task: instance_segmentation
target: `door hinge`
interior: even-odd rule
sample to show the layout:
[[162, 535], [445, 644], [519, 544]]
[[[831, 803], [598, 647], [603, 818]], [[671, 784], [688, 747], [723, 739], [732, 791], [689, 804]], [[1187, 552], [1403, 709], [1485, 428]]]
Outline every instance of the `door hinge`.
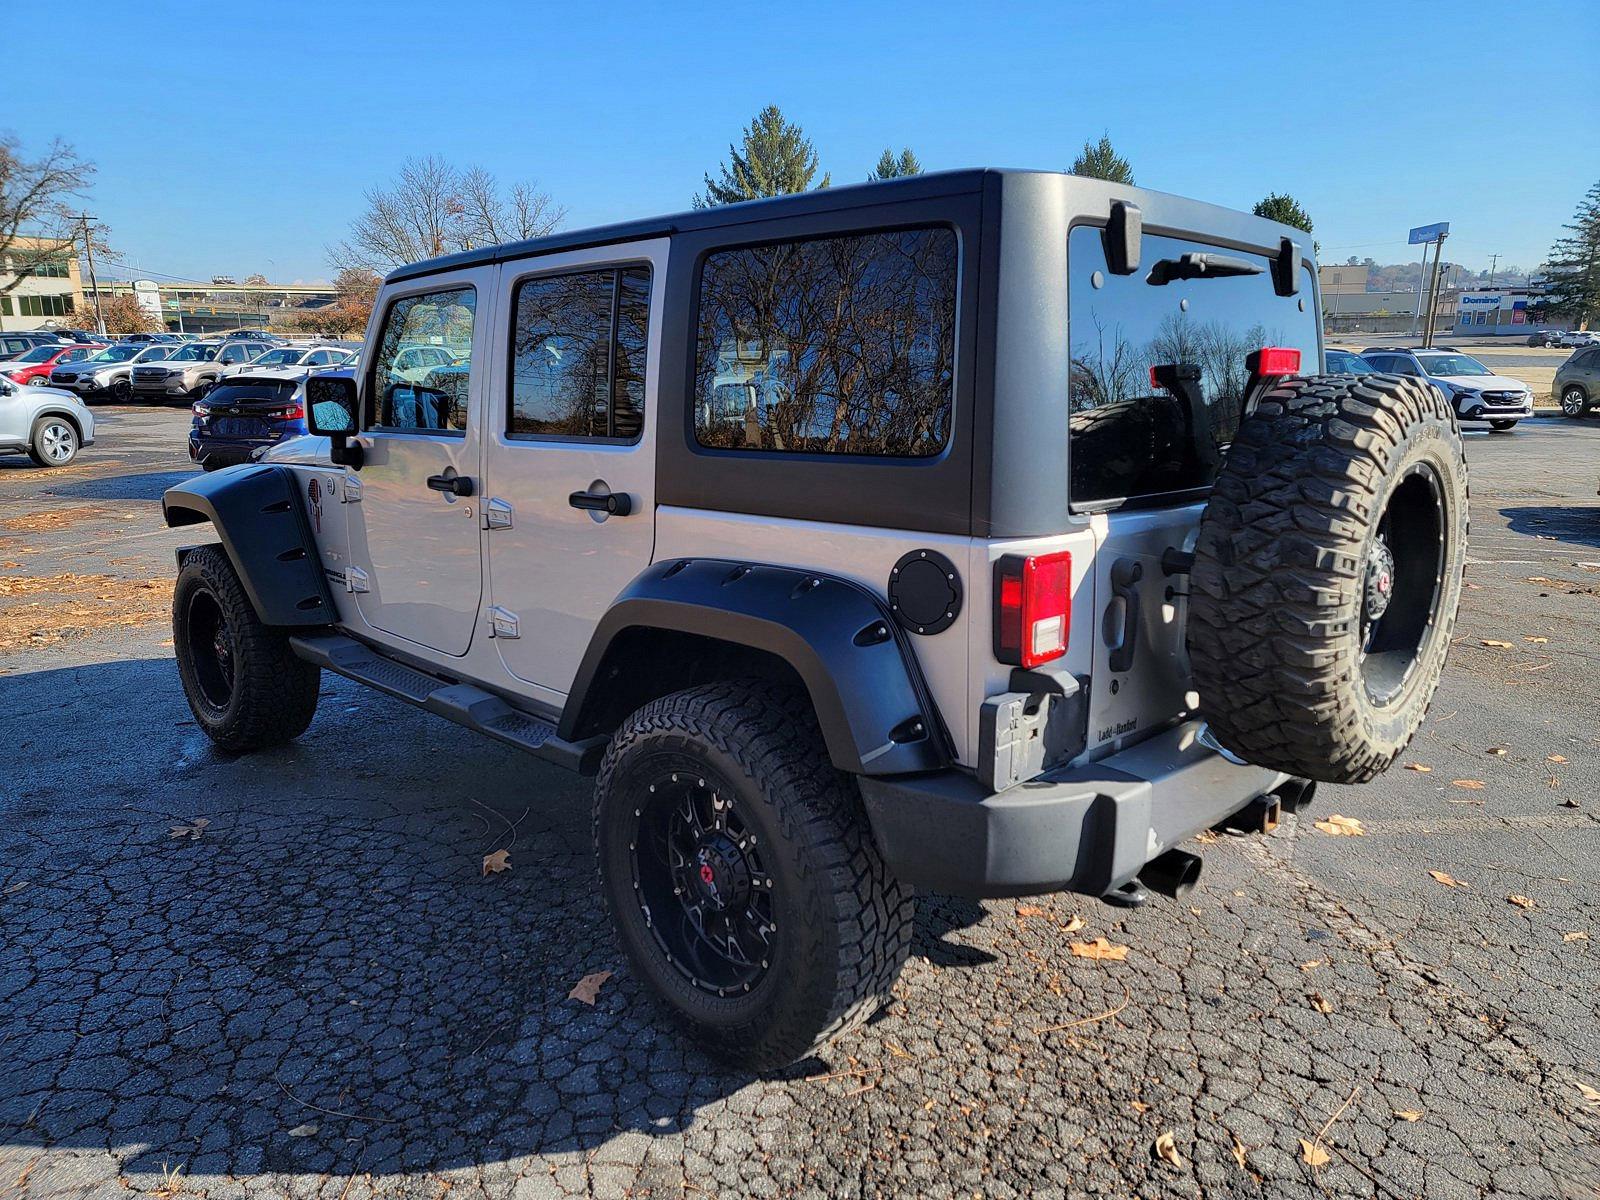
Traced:
[[348, 566], [345, 572], [346, 585], [350, 593], [366, 593], [370, 591], [368, 572], [354, 566]]
[[491, 626], [490, 636], [496, 638], [515, 639], [520, 638], [518, 618], [516, 614], [500, 606], [492, 606], [488, 611]]
[[504, 529], [511, 528], [513, 524], [513, 509], [509, 501], [493, 496], [484, 502], [483, 509], [486, 529]]
[[363, 488], [361, 477], [352, 472], [346, 474], [343, 480], [343, 486], [340, 490], [341, 503], [359, 503], [362, 499]]

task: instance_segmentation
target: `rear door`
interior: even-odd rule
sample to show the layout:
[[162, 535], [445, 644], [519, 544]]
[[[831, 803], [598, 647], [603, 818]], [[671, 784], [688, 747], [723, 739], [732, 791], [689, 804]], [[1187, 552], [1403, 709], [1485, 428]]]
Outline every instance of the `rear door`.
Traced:
[[[361, 617], [373, 630], [453, 656], [467, 653], [479, 615], [482, 586], [479, 523], [479, 417], [486, 380], [496, 266], [482, 266], [405, 282], [383, 293], [383, 315], [362, 382], [364, 466], [346, 474], [358, 487], [359, 502], [348, 506], [352, 587]], [[423, 358], [436, 365], [426, 370], [410, 366]]]
[[594, 626], [620, 591], [651, 561], [655, 528], [655, 421], [661, 306], [669, 242], [658, 239], [507, 264], [503, 269], [499, 344], [510, 349], [496, 358], [497, 377], [485, 407], [485, 524], [492, 597], [491, 624], [503, 665], [515, 678], [547, 690], [553, 704], [569, 690]]
[[1142, 254], [1151, 265], [1192, 252], [1228, 255], [1259, 268], [1259, 272], [1153, 282], [1170, 274], [1152, 270], [1117, 276], [1106, 267], [1100, 229], [1083, 226], [1070, 233], [1070, 471], [1074, 509], [1091, 514], [1096, 537], [1094, 670], [1089, 729], [1089, 748], [1107, 753], [1155, 732], [1192, 707], [1185, 637], [1187, 576], [1176, 569], [1175, 557], [1192, 550], [1209, 488], [1242, 418], [1250, 352], [1270, 345], [1299, 349], [1304, 371], [1315, 372], [1321, 360], [1314, 287], [1308, 271], [1303, 271], [1300, 296], [1276, 296], [1266, 256], [1179, 238], [1146, 234]]

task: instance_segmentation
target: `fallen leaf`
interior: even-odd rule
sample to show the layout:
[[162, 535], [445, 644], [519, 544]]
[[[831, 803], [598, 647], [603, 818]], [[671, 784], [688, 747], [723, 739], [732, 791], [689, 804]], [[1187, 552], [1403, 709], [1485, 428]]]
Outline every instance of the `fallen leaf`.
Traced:
[[1585, 931], [1570, 931], [1563, 934], [1562, 939], [1564, 943], [1589, 940], [1589, 934]]
[[1523, 641], [1533, 644], [1548, 644], [1549, 638], [1541, 636], [1524, 636]]
[[1140, 1114], [1148, 1112], [1152, 1106], [1148, 1103], [1137, 1100], [1132, 1100], [1130, 1104], [1134, 1111]]
[[1547, 761], [1560, 764], [1566, 764], [1569, 760], [1565, 757], [1558, 754], [1552, 754], [1547, 756]]
[[1246, 1148], [1239, 1140], [1236, 1136], [1232, 1136], [1231, 1153], [1241, 1169], [1248, 1169]]
[[1075, 914], [1062, 924], [1062, 928], [1064, 932], [1069, 933], [1075, 932], [1083, 928], [1085, 921], [1081, 915]]
[[1199, 844], [1211, 844], [1217, 842], [1219, 839], [1218, 833], [1209, 829], [1195, 835], [1192, 840]]
[[1521, 908], [1526, 909], [1531, 909], [1535, 907], [1535, 902], [1529, 897], [1517, 894], [1511, 894], [1506, 897], [1508, 902]]
[[913, 1057], [911, 1054], [893, 1042], [886, 1041], [885, 1045], [892, 1057], [909, 1059]]
[[1308, 994], [1307, 999], [1315, 1010], [1323, 1014], [1331, 1014], [1333, 1010], [1333, 1006], [1320, 993], [1314, 992]]
[[1433, 769], [1431, 766], [1413, 762], [1406, 764], [1405, 769], [1421, 773], [1431, 773]]
[[1045, 910], [1037, 905], [1016, 905], [1016, 915], [1020, 918], [1034, 917], [1044, 915]]
[[1480, 644], [1486, 647], [1493, 648], [1500, 648], [1509, 649], [1514, 648], [1513, 644], [1509, 642], [1491, 639], [1480, 639]]
[[1424, 1114], [1421, 1110], [1394, 1110], [1393, 1115], [1407, 1122], [1414, 1122], [1420, 1119]]
[[319, 1125], [315, 1123], [307, 1123], [295, 1127], [287, 1131], [288, 1136], [297, 1138], [315, 1135], [319, 1130]]
[[1315, 828], [1327, 834], [1338, 836], [1365, 836], [1366, 832], [1358, 819], [1346, 817], [1336, 814], [1332, 814], [1326, 820], [1313, 822]]
[[1581, 1082], [1576, 1084], [1586, 1100], [1591, 1104], [1600, 1105], [1600, 1090]]
[[1153, 1150], [1155, 1157], [1175, 1167], [1180, 1167], [1184, 1166], [1184, 1160], [1175, 1147], [1174, 1135], [1170, 1130], [1159, 1135], [1155, 1140]]
[[1302, 1160], [1314, 1168], [1327, 1165], [1331, 1160], [1330, 1155], [1324, 1150], [1320, 1144], [1302, 1138], [1298, 1140], [1302, 1149]]
[[1432, 878], [1442, 885], [1453, 888], [1458, 887], [1466, 887], [1467, 885], [1456, 879], [1447, 873], [1442, 871], [1429, 869], [1428, 873]]
[[1075, 956], [1098, 960], [1124, 961], [1127, 957], [1130, 947], [1113, 945], [1103, 935], [1090, 942], [1074, 942], [1070, 944], [1071, 953]]
[[511, 869], [508, 849], [501, 849], [485, 856], [482, 862], [481, 874], [485, 876], [500, 873]]
[[1466, 790], [1481, 790], [1487, 786], [1483, 781], [1475, 779], [1457, 779], [1452, 781], [1452, 786]]
[[1503, 747], [1491, 747], [1486, 749], [1485, 753], [1491, 756], [1505, 756], [1508, 752], [1507, 748]]
[[1562, 801], [1561, 807], [1576, 809], [1580, 807], [1579, 803], [1575, 798], [1568, 797]]
[[574, 999], [591, 1006], [597, 1002], [599, 989], [613, 974], [609, 971], [601, 971], [583, 976], [569, 993], [568, 999]]
[[1325, 960], [1319, 959], [1314, 960], [1309, 960], [1301, 963], [1299, 969], [1303, 972], [1309, 972], [1325, 965]]
[[186, 837], [192, 840], [199, 840], [209, 823], [209, 819], [203, 818], [193, 818], [190, 823], [175, 825], [169, 831], [169, 838], [181, 839]]

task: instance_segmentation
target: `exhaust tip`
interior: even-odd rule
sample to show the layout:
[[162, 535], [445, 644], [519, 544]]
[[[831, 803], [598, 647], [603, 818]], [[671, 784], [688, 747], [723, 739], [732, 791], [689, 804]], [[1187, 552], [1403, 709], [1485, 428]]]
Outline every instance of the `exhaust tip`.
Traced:
[[1165, 852], [1147, 864], [1139, 876], [1140, 882], [1151, 890], [1170, 898], [1179, 898], [1191, 892], [1198, 881], [1204, 864], [1201, 858], [1182, 850], [1173, 849]]

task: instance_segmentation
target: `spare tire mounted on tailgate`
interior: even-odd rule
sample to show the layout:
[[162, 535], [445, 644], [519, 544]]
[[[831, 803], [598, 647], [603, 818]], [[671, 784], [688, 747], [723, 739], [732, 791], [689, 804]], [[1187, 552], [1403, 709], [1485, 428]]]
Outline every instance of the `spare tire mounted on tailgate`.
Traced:
[[1434, 390], [1404, 377], [1367, 375], [1288, 378], [1263, 396], [1230, 447], [1200, 525], [1192, 577], [1187, 641], [1202, 712], [1220, 744], [1247, 761], [1303, 777], [1341, 784], [1369, 781], [1391, 764], [1417, 730], [1432, 699], [1448, 648], [1461, 588], [1467, 536], [1467, 471], [1455, 415]]

